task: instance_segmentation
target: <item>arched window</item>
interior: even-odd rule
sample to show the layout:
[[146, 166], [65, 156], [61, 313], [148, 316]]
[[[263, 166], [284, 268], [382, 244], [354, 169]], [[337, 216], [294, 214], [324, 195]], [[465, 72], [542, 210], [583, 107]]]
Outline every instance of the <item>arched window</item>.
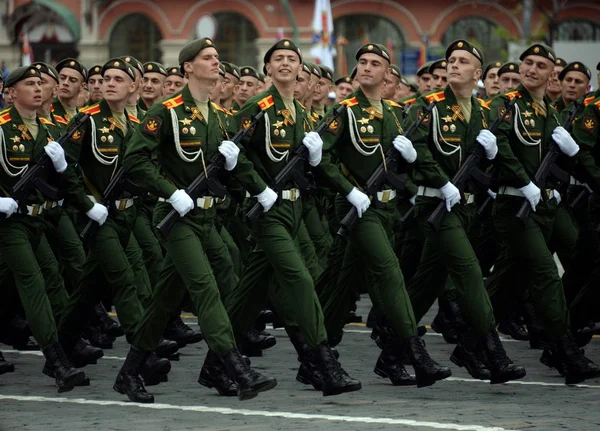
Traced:
[[558, 24], [556, 40], [561, 41], [600, 41], [600, 24], [590, 21], [577, 19], [579, 20], [572, 20], [564, 21]]
[[348, 73], [356, 65], [355, 54], [362, 45], [369, 42], [383, 44], [389, 49], [392, 54], [392, 63], [400, 62], [405, 42], [400, 29], [391, 21], [378, 15], [360, 14], [362, 15], [348, 15], [340, 17], [334, 21], [334, 31], [337, 37], [346, 39], [347, 43], [344, 48], [344, 52]]
[[[247, 66], [258, 67], [258, 49], [255, 42], [258, 37], [258, 32], [250, 21], [242, 15], [234, 12], [218, 12], [213, 15], [217, 23], [216, 34], [214, 41], [219, 53], [220, 60], [231, 62], [239, 66]], [[262, 63], [258, 69], [262, 70]]]
[[131, 14], [122, 18], [115, 26], [111, 34], [109, 46], [110, 57], [116, 57], [126, 55], [132, 55], [142, 62], [153, 61], [162, 62], [162, 52], [159, 46], [162, 35], [158, 27], [150, 18], [143, 14]]
[[489, 20], [479, 17], [466, 17], [455, 22], [445, 31], [442, 43], [446, 47], [452, 42], [458, 39], [464, 39], [483, 49], [485, 63], [496, 61], [506, 61], [508, 45], [507, 39], [501, 35], [507, 30], [501, 26]]

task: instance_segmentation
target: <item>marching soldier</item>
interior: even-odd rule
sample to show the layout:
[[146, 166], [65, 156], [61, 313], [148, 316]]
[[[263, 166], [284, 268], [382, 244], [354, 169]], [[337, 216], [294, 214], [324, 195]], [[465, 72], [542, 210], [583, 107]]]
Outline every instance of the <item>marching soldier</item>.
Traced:
[[553, 71], [548, 81], [548, 84], [546, 89], [546, 93], [549, 98], [552, 102], [556, 102], [561, 95], [562, 90], [560, 81], [559, 76], [562, 71], [567, 65], [566, 61], [561, 58], [556, 58], [556, 59]]
[[499, 93], [500, 93], [500, 88], [498, 72], [500, 67], [502, 66], [502, 62], [492, 62], [487, 65], [483, 72], [482, 78], [486, 95], [486, 101], [489, 101]]
[[135, 73], [135, 78], [134, 83], [135, 87], [133, 93], [129, 95], [127, 102], [126, 100], [125, 108], [128, 114], [132, 115], [139, 120], [143, 119], [145, 112], [139, 103], [140, 99], [140, 89], [144, 73], [144, 69], [142, 63], [134, 57], [128, 55], [120, 57], [120, 59], [131, 65], [134, 69]]
[[93, 65], [88, 71], [87, 85], [89, 90], [89, 99], [87, 105], [91, 105], [97, 103], [102, 99], [103, 95], [102, 90], [102, 86], [103, 82], [101, 73], [102, 67], [101, 65]]
[[87, 70], [77, 59], [67, 58], [57, 64], [56, 69], [59, 75], [59, 83], [57, 89], [57, 94], [56, 99], [52, 105], [52, 111], [57, 121], [62, 124], [66, 125], [78, 112], [77, 102], [81, 88], [87, 80]]
[[311, 108], [313, 113], [315, 113], [322, 119], [328, 107], [328, 98], [329, 94], [333, 89], [333, 71], [325, 66], [319, 65], [317, 66], [320, 70], [321, 76], [313, 89], [313, 98]]
[[235, 88], [239, 84], [240, 76], [240, 72], [238, 67], [232, 63], [224, 61], [220, 63], [225, 67], [225, 81], [222, 92], [220, 106], [232, 113], [240, 108], [237, 104], [234, 99]]
[[153, 105], [163, 98], [163, 87], [167, 76], [167, 72], [163, 66], [156, 62], [148, 62], [143, 65], [144, 71], [141, 86], [141, 97], [140, 104], [145, 111], [146, 111]]
[[163, 98], [172, 96], [175, 92], [180, 91], [185, 84], [185, 78], [181, 72], [179, 67], [168, 67], [167, 70], [167, 76], [164, 83], [163, 90]]
[[253, 67], [245, 66], [240, 68], [240, 78], [239, 83], [236, 87], [234, 98], [238, 108], [243, 106], [247, 100], [258, 94], [258, 72]]
[[445, 59], [435, 60], [429, 67], [429, 72], [432, 77], [432, 84], [431, 91], [443, 90], [447, 84], [447, 63]]
[[403, 77], [401, 77], [400, 82], [393, 100], [397, 101], [404, 98], [411, 96], [411, 87], [408, 81]]
[[352, 87], [352, 80], [350, 76], [342, 76], [335, 81], [335, 89], [336, 97], [335, 101], [336, 103], [347, 98], [348, 95], [354, 91]]
[[499, 94], [503, 94], [508, 92], [518, 87], [521, 82], [521, 77], [519, 73], [519, 63], [509, 62], [504, 64], [500, 67], [498, 71], [498, 75], [500, 83], [500, 90]]

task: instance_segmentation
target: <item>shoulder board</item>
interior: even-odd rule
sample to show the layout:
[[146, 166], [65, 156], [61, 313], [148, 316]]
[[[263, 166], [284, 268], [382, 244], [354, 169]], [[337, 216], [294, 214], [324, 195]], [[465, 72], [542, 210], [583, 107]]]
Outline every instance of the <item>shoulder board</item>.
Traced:
[[86, 114], [94, 115], [100, 113], [101, 109], [98, 103], [94, 105], [90, 106], [80, 110], [79, 112]]
[[385, 99], [385, 102], [389, 105], [393, 107], [403, 108], [402, 107], [402, 105], [401, 105], [396, 102], [392, 100]]
[[0, 125], [3, 125], [11, 121], [11, 117], [9, 112], [3, 112], [1, 113], [0, 114]]
[[482, 107], [487, 108], [485, 109], [490, 109], [490, 105], [489, 105], [491, 102], [491, 98], [489, 102], [487, 102], [484, 100], [480, 98], [477, 98], [477, 99]]
[[595, 98], [594, 95], [592, 95], [584, 99], [583, 104], [585, 106], [589, 105]]
[[356, 97], [354, 97], [350, 99], [346, 99], [340, 102], [340, 104], [343, 104], [347, 106], [348, 107], [355, 106], [359, 104], [358, 99], [357, 101]]
[[312, 113], [311, 111], [311, 116], [315, 119], [320, 120], [320, 115], [317, 113], [313, 111]]
[[520, 97], [521, 96], [518, 90], [514, 90], [516, 91], [513, 91], [505, 93], [505, 96], [512, 100], [513, 99], [516, 97]]
[[218, 111], [227, 113], [228, 111], [226, 110], [222, 107], [214, 102], [211, 102], [211, 106], [216, 110]]
[[54, 114], [54, 118], [56, 121], [58, 123], [67, 125], [68, 123], [63, 117], [58, 115]]
[[440, 91], [440, 92], [433, 93], [425, 96], [429, 103], [436, 102], [440, 102], [445, 100], [445, 96], [444, 91]]
[[[258, 105], [262, 111], [266, 110], [271, 107], [274, 106], [274, 101], [272, 95], [270, 95], [257, 102]], [[233, 108], [231, 112], [234, 112]]]
[[134, 123], [139, 124], [140, 122], [138, 118], [131, 114], [128, 114], [128, 116], [129, 120], [133, 122]]
[[400, 102], [405, 106], [411, 106], [415, 103], [416, 99], [417, 98], [413, 98], [415, 97], [411, 98]]
[[49, 120], [43, 117], [39, 117], [40, 122], [46, 125], [49, 125], [54, 126], [54, 124]]
[[183, 96], [184, 95], [180, 94], [179, 95], [175, 97], [162, 102], [163, 105], [168, 109], [172, 109], [183, 104]]

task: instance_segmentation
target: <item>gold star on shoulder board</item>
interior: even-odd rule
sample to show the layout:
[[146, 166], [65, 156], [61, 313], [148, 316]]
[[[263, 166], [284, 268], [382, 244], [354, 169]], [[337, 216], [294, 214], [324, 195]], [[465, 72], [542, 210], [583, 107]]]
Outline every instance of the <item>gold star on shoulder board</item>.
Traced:
[[523, 113], [524, 117], [528, 118], [531, 117], [532, 114], [533, 113], [527, 110], [524, 112]]
[[186, 118], [182, 119], [184, 120], [179, 120], [183, 125], [187, 126], [191, 124], [193, 122], [190, 119]]
[[282, 121], [278, 121], [272, 125], [274, 126], [272, 127], [277, 128], [281, 128], [283, 126], [284, 122]]
[[16, 137], [9, 138], [15, 143], [19, 143], [21, 140], [22, 139], [18, 136], [14, 136]]
[[368, 124], [370, 120], [369, 119], [369, 118], [362, 117], [359, 121], [358, 119], [357, 122], [363, 125]]
[[101, 131], [100, 132], [105, 134], [110, 132], [110, 129], [108, 127], [104, 127], [97, 130]]
[[452, 122], [453, 120], [451, 116], [447, 115], [447, 116], [442, 118], [446, 124], [447, 123]]

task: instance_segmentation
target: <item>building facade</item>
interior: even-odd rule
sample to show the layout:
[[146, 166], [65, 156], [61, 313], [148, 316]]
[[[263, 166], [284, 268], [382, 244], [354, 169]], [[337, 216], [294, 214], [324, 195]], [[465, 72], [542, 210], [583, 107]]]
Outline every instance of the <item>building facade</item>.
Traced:
[[[10, 67], [20, 65], [24, 40], [28, 40], [35, 60], [50, 62], [74, 55], [87, 65], [102, 63], [111, 57], [130, 54], [144, 61], [155, 60], [169, 66], [177, 64], [178, 52], [186, 42], [200, 36], [212, 36], [222, 58], [243, 65], [261, 66], [264, 53], [280, 36], [295, 38], [307, 54], [311, 43], [314, 0], [0, 0], [3, 13], [0, 22], [0, 58]], [[438, 58], [444, 54], [444, 46], [458, 38], [473, 40], [483, 48], [487, 61], [505, 61], [515, 56], [519, 49], [524, 30], [520, 1], [432, 0], [425, 2], [390, 0], [331, 0], [338, 55], [338, 74], [354, 66], [354, 53], [361, 44], [368, 41], [386, 44], [405, 74], [410, 75], [417, 69], [425, 45], [428, 59]], [[567, 55], [573, 42], [590, 50], [587, 55], [594, 55], [600, 48], [600, 1], [571, 1], [560, 10], [552, 10], [552, 0], [533, 0], [541, 7], [534, 7], [529, 33], [538, 40], [549, 36]], [[598, 57], [588, 60], [592, 68], [600, 58], [599, 50]]]

